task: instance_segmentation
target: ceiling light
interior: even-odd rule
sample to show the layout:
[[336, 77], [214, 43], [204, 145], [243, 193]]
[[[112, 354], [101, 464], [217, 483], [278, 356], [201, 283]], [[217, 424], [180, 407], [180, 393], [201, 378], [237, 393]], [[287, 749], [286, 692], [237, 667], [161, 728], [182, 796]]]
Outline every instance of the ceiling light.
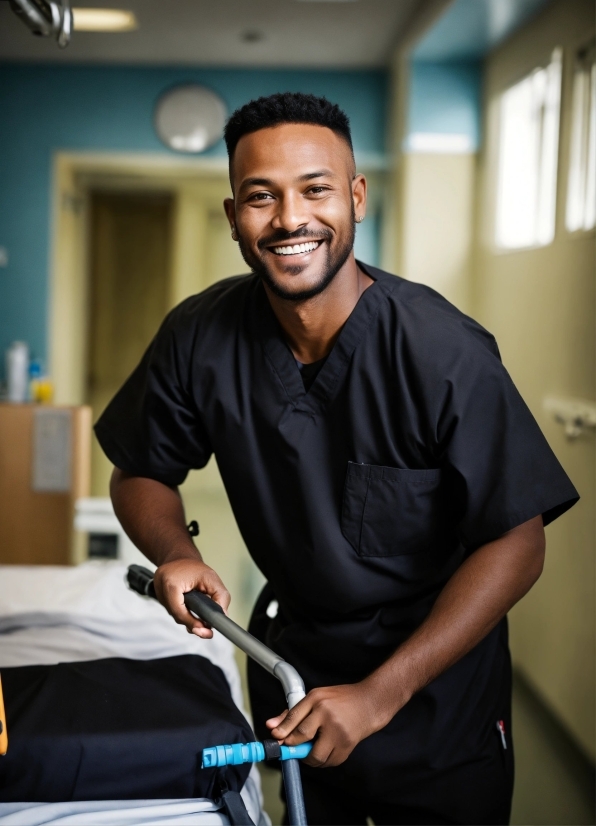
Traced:
[[111, 32], [131, 31], [138, 27], [138, 22], [133, 12], [119, 9], [97, 8], [77, 8], [73, 8], [74, 29], [80, 31]]

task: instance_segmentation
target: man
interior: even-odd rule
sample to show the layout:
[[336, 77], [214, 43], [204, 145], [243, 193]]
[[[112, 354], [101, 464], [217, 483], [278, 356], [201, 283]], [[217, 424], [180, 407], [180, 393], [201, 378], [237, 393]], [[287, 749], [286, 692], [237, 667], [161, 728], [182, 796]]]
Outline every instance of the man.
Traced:
[[[233, 114], [226, 129], [233, 197], [224, 203], [231, 230], [253, 274], [226, 280], [185, 301], [169, 315], [140, 364], [97, 423], [97, 436], [115, 465], [111, 494], [117, 514], [134, 543], [157, 565], [156, 592], [175, 619], [201, 638], [212, 634], [184, 608], [183, 593], [197, 587], [227, 609], [230, 597], [217, 574], [203, 563], [188, 534], [177, 486], [214, 453], [246, 546], [269, 582], [255, 608], [250, 630], [298, 668], [310, 693], [288, 714], [277, 681], [253, 665], [248, 670], [256, 733], [293, 744], [315, 739], [303, 772], [307, 815], [311, 824], [415, 824], [508, 822], [513, 775], [510, 715], [510, 671], [505, 614], [540, 577], [545, 545], [543, 527], [575, 503], [577, 495], [502, 366], [494, 338], [432, 291], [354, 260], [354, 226], [366, 216], [366, 180], [355, 171], [348, 120], [338, 107], [313, 96], [287, 93], [253, 101]], [[276, 618], [265, 610], [274, 598], [280, 604]]]

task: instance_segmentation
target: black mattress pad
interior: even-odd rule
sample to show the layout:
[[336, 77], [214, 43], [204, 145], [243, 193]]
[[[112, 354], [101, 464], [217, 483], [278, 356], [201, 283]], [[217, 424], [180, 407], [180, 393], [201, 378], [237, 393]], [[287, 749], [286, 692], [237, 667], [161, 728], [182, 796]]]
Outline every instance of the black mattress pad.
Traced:
[[202, 656], [186, 655], [147, 661], [112, 658], [91, 661], [5, 668], [1, 670], [9, 742], [7, 755], [0, 758], [0, 802], [43, 802], [94, 800], [217, 797], [222, 788], [240, 792], [251, 766], [229, 766], [224, 769], [200, 769], [203, 747], [254, 740], [254, 736], [247, 721], [233, 701], [226, 678], [221, 669]]

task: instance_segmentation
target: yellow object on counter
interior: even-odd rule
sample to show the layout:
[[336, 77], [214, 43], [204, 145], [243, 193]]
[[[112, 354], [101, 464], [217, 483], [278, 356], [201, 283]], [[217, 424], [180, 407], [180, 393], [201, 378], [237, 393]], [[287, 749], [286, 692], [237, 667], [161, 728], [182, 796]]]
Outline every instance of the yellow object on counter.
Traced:
[[30, 388], [31, 400], [38, 403], [47, 404], [51, 403], [54, 395], [54, 389], [52, 381], [50, 379], [43, 377], [31, 379]]

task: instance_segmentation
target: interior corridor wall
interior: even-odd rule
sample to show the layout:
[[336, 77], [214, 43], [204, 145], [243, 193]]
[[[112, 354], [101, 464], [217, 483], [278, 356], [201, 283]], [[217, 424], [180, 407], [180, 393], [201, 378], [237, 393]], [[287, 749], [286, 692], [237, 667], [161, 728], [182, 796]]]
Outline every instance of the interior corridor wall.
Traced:
[[[487, 58], [485, 80], [485, 142], [479, 165], [479, 234], [476, 255], [472, 314], [496, 336], [505, 364], [553, 448], [583, 498], [578, 505], [547, 529], [547, 558], [544, 573], [532, 591], [511, 613], [511, 642], [514, 661], [587, 752], [594, 757], [594, 552], [595, 444], [593, 431], [569, 442], [562, 429], [544, 409], [544, 398], [553, 395], [595, 399], [594, 336], [595, 332], [594, 233], [568, 234], [564, 220], [569, 150], [572, 69], [575, 51], [594, 34], [594, 9], [592, 0], [557, 0]], [[540, 248], [503, 252], [494, 248], [495, 173], [497, 160], [497, 101], [500, 93], [546, 60], [557, 45], [564, 49], [556, 234], [553, 243]]]
[[476, 154], [408, 153], [402, 157], [402, 226], [399, 262], [399, 273], [410, 280], [425, 284], [434, 289], [464, 312], [470, 313], [470, 288], [472, 253], [472, 237]]
[[[386, 72], [381, 70], [327, 71], [220, 69], [181, 67], [143, 67], [26, 65], [5, 63], [0, 65], [0, 245], [8, 249], [9, 266], [0, 270], [0, 355], [14, 339], [27, 339], [36, 357], [47, 357], [50, 251], [52, 230], [51, 203], [53, 157], [58, 152], [150, 153], [174, 156], [156, 137], [152, 123], [155, 101], [167, 88], [180, 83], [195, 82], [207, 85], [222, 96], [230, 112], [250, 99], [280, 91], [302, 91], [325, 96], [341, 105], [350, 116], [357, 159], [367, 164], [382, 161], [385, 148]], [[203, 155], [224, 157], [225, 149], [222, 141]], [[374, 241], [375, 219], [363, 233], [362, 241]], [[65, 202], [59, 207], [66, 209], [76, 206]], [[0, 380], [5, 360], [0, 357]]]
[[[476, 155], [480, 129], [480, 95], [482, 71], [480, 61], [457, 61], [427, 62], [413, 60], [410, 49], [404, 47], [395, 53], [392, 68], [392, 109], [391, 138], [396, 162], [388, 189], [392, 193], [384, 212], [386, 216], [383, 249], [385, 266], [406, 278], [432, 287], [465, 312], [470, 312], [470, 290], [474, 216]], [[454, 139], [468, 149], [455, 152], [447, 149]], [[422, 150], [416, 143], [434, 144], [434, 151]]]

